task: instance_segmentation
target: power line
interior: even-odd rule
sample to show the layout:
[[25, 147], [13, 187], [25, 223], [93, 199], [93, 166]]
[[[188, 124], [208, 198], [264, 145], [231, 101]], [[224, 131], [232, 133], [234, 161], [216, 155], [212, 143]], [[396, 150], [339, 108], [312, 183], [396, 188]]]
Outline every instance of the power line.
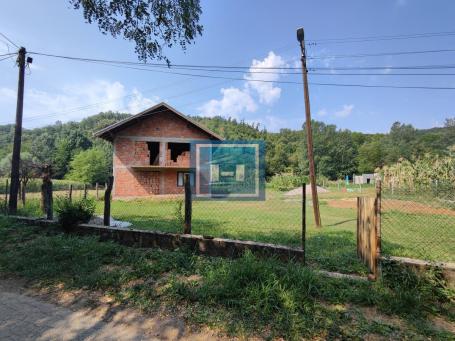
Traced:
[[419, 54], [440, 53], [451, 52], [455, 52], [455, 49], [439, 49], [435, 50], [431, 50], [409, 51], [387, 52], [375, 53], [364, 53], [354, 54], [338, 55], [314, 56], [306, 58], [311, 60], [322, 59], [328, 59], [357, 58], [371, 57], [388, 56], [408, 55]]
[[0, 59], [0, 61], [2, 61], [13, 57], [15, 55], [11, 55]]
[[455, 35], [455, 31], [447, 31], [445, 32], [440, 32], [422, 33], [412, 34], [394, 35], [372, 36], [354, 37], [336, 38], [316, 39], [307, 41], [310, 44], [328, 44], [332, 43], [337, 44], [349, 43], [366, 42], [392, 40], [414, 39], [425, 38], [438, 37], [453, 36]]
[[4, 34], [0, 32], [0, 36], [1, 36], [6, 39], [6, 40], [17, 48], [19, 49], [19, 46], [16, 44]]
[[[293, 81], [265, 80], [261, 79], [250, 79], [229, 77], [209, 75], [196, 74], [192, 73], [185, 73], [169, 71], [164, 71], [147, 68], [141, 68], [123, 65], [118, 65], [106, 63], [98, 63], [98, 64], [121, 68], [124, 68], [149, 72], [153, 72], [171, 74], [204, 78], [225, 79], [230, 80], [254, 82], [274, 83], [281, 84], [297, 84], [301, 85], [301, 82]], [[338, 87], [342, 86], [353, 87], [378, 88], [411, 89], [443, 90], [455, 90], [455, 87], [441, 87], [419, 86], [405, 86], [383, 85], [352, 84], [326, 83], [320, 83], [310, 82], [311, 85], [328, 86], [334, 86]]]
[[[260, 70], [300, 70], [300, 67], [263, 67], [255, 66], [211, 65], [178, 64], [152, 63], [143, 63], [127, 61], [89, 58], [67, 56], [36, 52], [28, 52], [31, 54], [39, 55], [48, 57], [79, 61], [88, 62], [98, 62], [147, 67], [181, 68], [215, 69], [237, 69]], [[450, 52], [455, 52], [455, 49], [440, 49], [438, 50], [405, 51], [393, 52], [389, 52], [370, 54], [361, 54], [316, 56], [310, 58], [314, 59], [346, 58], [357, 57], [379, 56], [396, 55], [417, 54]], [[427, 66], [410, 66], [409, 68], [424, 68]], [[333, 69], [331, 68], [313, 67], [309, 69]], [[375, 68], [390, 68], [386, 66], [374, 67]]]

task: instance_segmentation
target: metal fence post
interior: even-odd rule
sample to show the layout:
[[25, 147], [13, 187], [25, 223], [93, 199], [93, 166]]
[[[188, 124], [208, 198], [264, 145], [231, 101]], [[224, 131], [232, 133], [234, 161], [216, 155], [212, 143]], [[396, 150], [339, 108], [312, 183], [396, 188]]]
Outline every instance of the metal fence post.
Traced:
[[185, 194], [185, 209], [184, 234], [191, 234], [192, 207], [192, 203], [191, 186], [189, 174], [185, 174], [184, 182]]

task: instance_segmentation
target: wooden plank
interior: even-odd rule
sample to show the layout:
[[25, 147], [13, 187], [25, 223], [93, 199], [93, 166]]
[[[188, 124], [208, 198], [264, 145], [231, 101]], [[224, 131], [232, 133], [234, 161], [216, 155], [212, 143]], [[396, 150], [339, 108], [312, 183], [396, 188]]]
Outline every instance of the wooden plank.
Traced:
[[378, 207], [376, 198], [358, 197], [357, 202], [358, 211], [357, 218], [357, 253], [359, 257], [369, 269], [370, 274], [370, 278], [376, 278], [378, 261], [378, 253], [377, 222], [377, 211]]

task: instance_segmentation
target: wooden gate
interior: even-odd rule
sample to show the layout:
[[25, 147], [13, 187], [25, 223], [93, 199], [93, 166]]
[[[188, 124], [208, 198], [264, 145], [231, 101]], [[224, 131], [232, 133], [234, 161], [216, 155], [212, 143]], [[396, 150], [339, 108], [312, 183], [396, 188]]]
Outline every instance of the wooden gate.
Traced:
[[380, 215], [381, 201], [381, 185], [379, 180], [376, 187], [376, 197], [357, 197], [357, 254], [364, 263], [368, 267], [370, 279], [376, 279], [378, 275], [378, 270], [381, 245], [380, 225], [381, 219]]

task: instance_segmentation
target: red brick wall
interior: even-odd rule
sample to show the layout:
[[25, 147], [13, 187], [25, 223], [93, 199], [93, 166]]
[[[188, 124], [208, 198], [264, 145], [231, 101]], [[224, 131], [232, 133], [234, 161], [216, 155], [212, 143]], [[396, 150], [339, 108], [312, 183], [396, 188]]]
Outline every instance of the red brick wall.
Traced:
[[183, 187], [177, 187], [177, 172], [174, 170], [165, 170], [161, 172], [146, 172], [133, 170], [130, 166], [142, 166], [149, 165], [149, 154], [147, 142], [143, 141], [135, 141], [130, 138], [135, 136], [148, 137], [153, 141], [153, 137], [168, 138], [209, 139], [209, 135], [171, 112], [165, 112], [152, 115], [141, 120], [135, 124], [124, 129], [118, 133], [114, 140], [114, 154], [113, 158], [114, 174], [114, 184], [113, 197], [144, 196], [156, 194], [176, 194], [185, 192]]
[[170, 111], [168, 112], [161, 112], [142, 119], [137, 123], [122, 130], [119, 134], [125, 136], [143, 136], [166, 137], [200, 139], [210, 139], [209, 135], [197, 127], [193, 125], [179, 116]]

